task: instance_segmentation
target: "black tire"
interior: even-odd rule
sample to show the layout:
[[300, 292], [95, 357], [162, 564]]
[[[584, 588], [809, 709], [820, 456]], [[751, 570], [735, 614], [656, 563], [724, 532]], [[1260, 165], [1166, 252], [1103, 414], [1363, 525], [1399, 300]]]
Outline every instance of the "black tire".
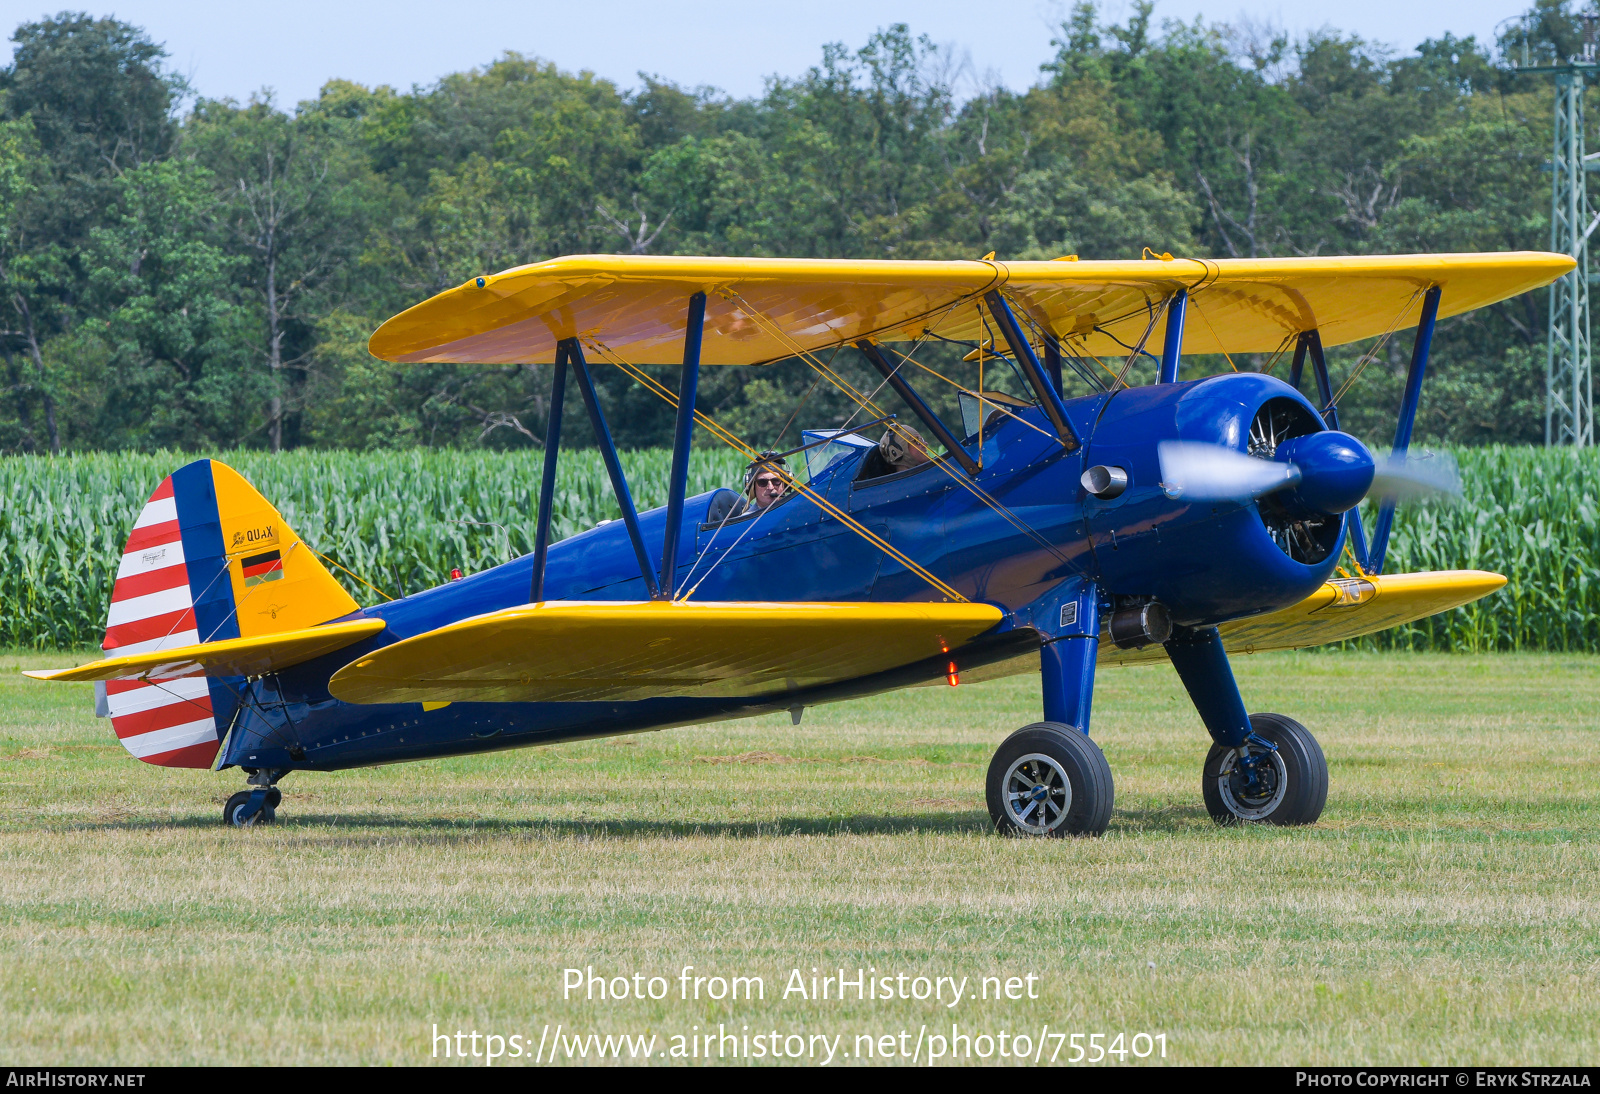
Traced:
[[1218, 824], [1265, 823], [1280, 825], [1300, 825], [1316, 823], [1325, 807], [1329, 783], [1327, 762], [1318, 741], [1302, 724], [1277, 713], [1250, 714], [1253, 735], [1275, 747], [1275, 752], [1248, 741], [1245, 747], [1248, 757], [1260, 757], [1254, 781], [1238, 766], [1239, 750], [1213, 745], [1205, 761], [1202, 786], [1204, 801], [1211, 816]]
[[[1005, 835], [1032, 836], [1102, 835], [1108, 826], [1113, 806], [1114, 790], [1112, 774], [1102, 751], [1086, 734], [1062, 723], [1041, 722], [1018, 729], [997, 750], [988, 769], [986, 793], [989, 812], [998, 832]], [[1018, 798], [1023, 783], [1041, 788], [1034, 799]]]
[[[223, 807], [223, 824], [233, 827], [242, 827], [246, 825], [237, 815], [248, 804], [252, 791], [241, 791], [231, 796]], [[267, 802], [255, 819], [255, 825], [272, 824], [275, 820], [275, 806], [281, 799], [281, 792], [274, 787], [267, 796]]]

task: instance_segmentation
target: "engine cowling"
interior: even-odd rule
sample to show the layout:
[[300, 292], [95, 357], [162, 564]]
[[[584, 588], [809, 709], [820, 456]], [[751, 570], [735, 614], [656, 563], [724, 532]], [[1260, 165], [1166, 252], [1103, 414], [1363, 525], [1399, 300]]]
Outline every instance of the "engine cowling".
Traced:
[[[1083, 493], [1081, 500], [1100, 584], [1115, 596], [1160, 599], [1178, 624], [1203, 625], [1284, 608], [1305, 598], [1330, 576], [1345, 538], [1346, 513], [1366, 491], [1374, 474], [1371, 454], [1352, 436], [1327, 430], [1315, 408], [1288, 384], [1267, 375], [1245, 373], [1119, 391], [1109, 400], [1086, 445], [1085, 464], [1122, 468], [1129, 482], [1121, 494], [1107, 500]], [[1219, 445], [1258, 459], [1291, 462], [1311, 470], [1292, 487], [1255, 500], [1194, 501], [1171, 496], [1162, 483], [1158, 447], [1165, 440]]]

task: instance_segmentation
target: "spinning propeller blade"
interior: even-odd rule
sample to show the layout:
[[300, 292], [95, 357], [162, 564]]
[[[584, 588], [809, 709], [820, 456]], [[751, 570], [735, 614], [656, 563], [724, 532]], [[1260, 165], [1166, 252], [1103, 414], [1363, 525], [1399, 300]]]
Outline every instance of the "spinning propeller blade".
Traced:
[[1302, 478], [1300, 469], [1290, 464], [1256, 458], [1223, 446], [1200, 442], [1166, 441], [1157, 446], [1164, 488], [1168, 496], [1198, 501], [1217, 500], [1246, 501], [1297, 484]]
[[1453, 456], [1447, 453], [1418, 452], [1401, 455], [1393, 454], [1378, 463], [1369, 495], [1383, 499], [1404, 501], [1435, 494], [1458, 498], [1462, 495], [1462, 486], [1458, 467]]
[[1409, 500], [1433, 494], [1460, 497], [1462, 490], [1457, 466], [1449, 454], [1427, 453], [1393, 455], [1376, 462], [1356, 439], [1330, 431], [1284, 442], [1275, 459], [1255, 457], [1224, 446], [1200, 442], [1167, 441], [1157, 446], [1164, 490], [1169, 496], [1197, 501], [1248, 501], [1297, 487], [1290, 504], [1304, 511], [1337, 514], [1357, 504], [1365, 497], [1393, 500]]

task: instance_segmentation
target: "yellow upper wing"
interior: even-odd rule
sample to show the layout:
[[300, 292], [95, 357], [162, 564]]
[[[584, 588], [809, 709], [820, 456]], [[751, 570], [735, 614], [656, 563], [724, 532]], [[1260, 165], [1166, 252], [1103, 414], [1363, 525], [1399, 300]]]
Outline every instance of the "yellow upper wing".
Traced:
[[353, 703], [484, 701], [617, 701], [668, 696], [766, 696], [860, 677], [941, 655], [992, 628], [1003, 617], [998, 607], [967, 603], [788, 603], [548, 602], [500, 611], [451, 624], [377, 650], [334, 673], [329, 686], [334, 697]]
[[[1424, 289], [1442, 286], [1440, 318], [1475, 309], [1546, 284], [1574, 268], [1569, 256], [1537, 252], [1267, 259], [1031, 262], [774, 259], [592, 255], [564, 257], [508, 270], [443, 292], [387, 321], [371, 338], [372, 353], [390, 361], [503, 364], [551, 362], [559, 339], [580, 337], [636, 364], [666, 363], [681, 359], [688, 296], [708, 293], [703, 363], [737, 365], [764, 363], [858, 339], [911, 340], [928, 327], [946, 337], [972, 339], [984, 334], [974, 302], [990, 289], [1001, 288], [1036, 324], [1097, 354], [1119, 355], [1142, 337], [1160, 302], [1182, 287], [1192, 291], [1183, 349], [1187, 352], [1270, 352], [1301, 330], [1320, 329], [1325, 344], [1340, 344], [1416, 324]], [[1165, 327], [1158, 319], [1149, 342], [1159, 347]]]

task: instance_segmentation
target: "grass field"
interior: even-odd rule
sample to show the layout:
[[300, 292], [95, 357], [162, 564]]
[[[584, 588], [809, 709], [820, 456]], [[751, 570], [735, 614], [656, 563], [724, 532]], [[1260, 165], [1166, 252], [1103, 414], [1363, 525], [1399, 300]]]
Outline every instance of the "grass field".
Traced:
[[[88, 688], [23, 682], [13, 669], [71, 660], [34, 654], [0, 655], [0, 1058], [11, 1063], [427, 1062], [433, 1026], [538, 1039], [546, 1023], [577, 1033], [687, 1034], [693, 1027], [835, 1035], [854, 1063], [857, 1034], [1019, 1031], [1166, 1034], [1167, 1060], [1186, 1063], [1594, 1063], [1600, 1052], [1600, 660], [1552, 655], [1443, 656], [1347, 654], [1241, 657], [1237, 670], [1251, 707], [1296, 715], [1319, 734], [1332, 764], [1332, 789], [1323, 822], [1307, 830], [1216, 829], [1199, 803], [1203, 732], [1172, 674], [1163, 667], [1102, 672], [1095, 729], [1117, 777], [1117, 812], [1101, 840], [1015, 841], [990, 836], [981, 794], [985, 764], [1001, 736], [1037, 716], [1033, 680], [926, 690], [810, 711], [798, 729], [782, 717], [483, 757], [286, 779], [281, 824], [265, 830], [223, 830], [219, 805], [243, 777], [151, 769], [126, 756], [90, 711]], [[790, 968], [938, 975], [1039, 977], [1034, 1000], [815, 1002], [781, 996]], [[561, 1000], [562, 968], [592, 965], [608, 973], [667, 977], [673, 993], [663, 1002]], [[765, 977], [764, 1002], [678, 1001], [680, 967], [705, 975]]]

